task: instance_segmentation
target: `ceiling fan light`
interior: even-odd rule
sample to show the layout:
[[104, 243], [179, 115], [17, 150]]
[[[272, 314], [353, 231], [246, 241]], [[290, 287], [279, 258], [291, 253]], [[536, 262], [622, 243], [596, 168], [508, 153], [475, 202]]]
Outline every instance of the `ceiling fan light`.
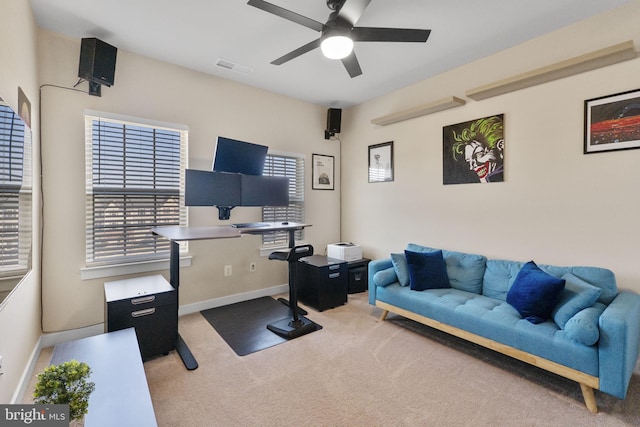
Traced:
[[339, 36], [332, 36], [324, 38], [321, 43], [321, 49], [323, 53], [327, 58], [332, 59], [342, 59], [348, 56], [352, 52], [353, 48], [353, 40], [346, 36], [337, 35]]

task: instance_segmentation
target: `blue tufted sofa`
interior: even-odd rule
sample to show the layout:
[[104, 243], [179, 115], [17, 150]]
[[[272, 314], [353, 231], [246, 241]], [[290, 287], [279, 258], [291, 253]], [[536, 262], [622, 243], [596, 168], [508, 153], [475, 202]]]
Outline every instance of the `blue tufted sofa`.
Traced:
[[[442, 250], [442, 255], [450, 287], [417, 291], [408, 286], [409, 277], [408, 266], [403, 262], [404, 254], [392, 254], [391, 258], [375, 260], [369, 263], [369, 303], [383, 309], [381, 320], [385, 320], [389, 312], [403, 316], [507, 355], [575, 381], [579, 382], [586, 406], [592, 412], [598, 412], [593, 389], [624, 399], [639, 354], [640, 338], [640, 295], [627, 291], [618, 291], [614, 274], [610, 270], [594, 267], [562, 267], [540, 264], [539, 269], [554, 277], [566, 279], [566, 285], [551, 317], [537, 324], [527, 320], [506, 300], [509, 291], [525, 262], [488, 259], [481, 255]], [[597, 300], [576, 302], [576, 297], [581, 294], [569, 283], [581, 283], [586, 287], [597, 287]], [[410, 243], [406, 249], [413, 253], [433, 253], [441, 250]]]

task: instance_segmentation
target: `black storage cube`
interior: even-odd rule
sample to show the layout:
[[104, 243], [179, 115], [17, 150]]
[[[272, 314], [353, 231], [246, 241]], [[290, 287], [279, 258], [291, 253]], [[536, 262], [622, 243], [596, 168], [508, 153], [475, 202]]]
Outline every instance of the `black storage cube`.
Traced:
[[369, 259], [360, 259], [362, 260], [352, 261], [348, 263], [348, 293], [351, 294], [367, 291], [368, 287], [368, 265]]

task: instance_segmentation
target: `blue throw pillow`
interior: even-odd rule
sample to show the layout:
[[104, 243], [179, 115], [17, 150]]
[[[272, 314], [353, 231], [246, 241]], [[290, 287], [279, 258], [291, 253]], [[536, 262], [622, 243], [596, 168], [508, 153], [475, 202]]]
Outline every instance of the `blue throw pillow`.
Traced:
[[602, 289], [591, 285], [573, 274], [567, 273], [561, 277], [565, 280], [565, 288], [561, 295], [560, 300], [552, 312], [552, 316], [556, 324], [562, 329], [571, 318], [580, 311], [591, 306], [596, 302], [602, 291]]
[[567, 322], [565, 326], [565, 330], [568, 336], [576, 341], [586, 345], [594, 345], [599, 339], [599, 319], [601, 315], [606, 308], [604, 304], [598, 302], [592, 306], [580, 311]]
[[398, 281], [398, 279], [394, 268], [392, 267], [387, 269], [376, 272], [373, 277], [374, 284], [381, 287], [385, 287], [393, 283]]
[[391, 253], [391, 259], [399, 282], [401, 286], [409, 286], [409, 274], [406, 257], [404, 253]]
[[450, 285], [443, 256], [442, 251], [438, 251], [425, 253], [414, 252], [405, 250], [405, 255], [408, 267], [410, 282], [410, 289], [420, 291], [427, 289], [450, 288]]
[[535, 324], [543, 322], [550, 317], [553, 309], [557, 304], [565, 285], [565, 280], [557, 278], [542, 271], [532, 260], [523, 265], [507, 294], [506, 301], [516, 309], [523, 318]]

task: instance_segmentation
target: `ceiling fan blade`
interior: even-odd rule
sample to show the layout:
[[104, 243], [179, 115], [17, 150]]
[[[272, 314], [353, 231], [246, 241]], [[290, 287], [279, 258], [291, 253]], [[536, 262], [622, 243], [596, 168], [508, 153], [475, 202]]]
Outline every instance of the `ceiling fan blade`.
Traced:
[[413, 29], [385, 28], [363, 27], [356, 27], [351, 30], [353, 40], [363, 42], [426, 42], [430, 34], [431, 30]]
[[355, 51], [352, 51], [351, 54], [341, 60], [346, 69], [350, 76], [352, 78], [356, 77], [362, 74], [362, 71], [358, 61], [355, 54]]
[[267, 12], [301, 25], [319, 32], [323, 31], [324, 24], [304, 16], [275, 5], [262, 0], [249, 0], [247, 4]]
[[280, 65], [293, 59], [316, 48], [320, 46], [320, 38], [313, 41], [292, 51], [285, 55], [271, 62], [271, 64], [276, 65]]
[[352, 26], [355, 25], [369, 4], [371, 0], [346, 0], [342, 7], [340, 9], [338, 15], [342, 18], [348, 21]]

